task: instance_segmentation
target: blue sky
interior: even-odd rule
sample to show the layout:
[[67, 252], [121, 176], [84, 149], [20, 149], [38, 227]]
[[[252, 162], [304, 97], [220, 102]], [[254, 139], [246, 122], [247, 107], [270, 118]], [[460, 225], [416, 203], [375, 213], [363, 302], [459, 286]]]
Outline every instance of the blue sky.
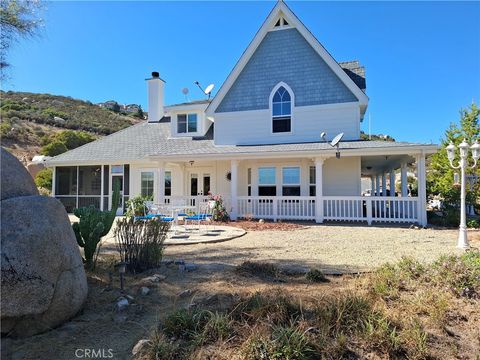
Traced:
[[[65, 95], [94, 102], [114, 99], [122, 103], [139, 103], [146, 109], [146, 86], [144, 79], [156, 69], [166, 81], [166, 104], [181, 102], [185, 99], [180, 89], [188, 86], [190, 99], [202, 98], [202, 94], [193, 83], [196, 79], [203, 85], [215, 83], [218, 89], [276, 2], [199, 2], [51, 2], [46, 5], [43, 28], [40, 37], [18, 43], [9, 54], [11, 81], [2, 85], [3, 89]], [[389, 133], [398, 140], [437, 143], [450, 122], [458, 120], [459, 109], [467, 106], [473, 101], [480, 102], [480, 2], [286, 2], [337, 61], [358, 59], [366, 66], [367, 93], [370, 98], [369, 110], [362, 127], [367, 133], [370, 112], [372, 133]]]

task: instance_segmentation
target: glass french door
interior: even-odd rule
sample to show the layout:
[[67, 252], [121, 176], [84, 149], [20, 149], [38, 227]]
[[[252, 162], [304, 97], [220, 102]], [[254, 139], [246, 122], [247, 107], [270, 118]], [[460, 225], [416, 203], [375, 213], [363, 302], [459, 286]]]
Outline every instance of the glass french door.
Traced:
[[211, 189], [211, 176], [209, 173], [191, 172], [189, 180], [189, 192], [190, 196], [198, 196], [207, 195]]

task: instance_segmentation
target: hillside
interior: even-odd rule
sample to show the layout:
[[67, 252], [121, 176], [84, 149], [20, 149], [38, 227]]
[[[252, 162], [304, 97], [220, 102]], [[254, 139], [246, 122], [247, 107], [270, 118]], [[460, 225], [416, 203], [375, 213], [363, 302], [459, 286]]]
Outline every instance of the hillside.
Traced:
[[97, 137], [107, 135], [137, 123], [143, 120], [130, 116], [125, 116], [95, 105], [87, 101], [78, 100], [70, 97], [22, 92], [0, 91], [1, 145], [7, 148], [24, 163], [29, 161], [33, 155], [38, 154], [41, 146], [42, 138], [49, 136], [59, 131], [68, 129], [86, 131]]

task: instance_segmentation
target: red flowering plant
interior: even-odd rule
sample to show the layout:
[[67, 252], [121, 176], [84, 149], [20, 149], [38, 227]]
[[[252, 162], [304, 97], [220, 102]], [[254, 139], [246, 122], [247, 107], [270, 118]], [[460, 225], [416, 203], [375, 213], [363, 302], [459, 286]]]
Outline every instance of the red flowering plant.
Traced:
[[215, 195], [209, 192], [208, 195], [208, 199], [209, 201], [213, 201], [214, 203], [212, 211], [212, 217], [214, 221], [224, 222], [228, 222], [230, 219], [229, 215], [226, 209], [223, 200], [222, 196], [217, 194]]

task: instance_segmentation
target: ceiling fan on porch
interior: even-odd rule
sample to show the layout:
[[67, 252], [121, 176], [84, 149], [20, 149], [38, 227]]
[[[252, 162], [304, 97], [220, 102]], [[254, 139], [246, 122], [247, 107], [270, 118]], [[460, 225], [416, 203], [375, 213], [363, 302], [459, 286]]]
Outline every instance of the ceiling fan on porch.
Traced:
[[[342, 132], [335, 136], [331, 142], [330, 141], [330, 146], [337, 149], [336, 154], [336, 158], [340, 159], [340, 142], [342, 139], [344, 135], [344, 133]], [[326, 137], [326, 133], [324, 132], [323, 131], [320, 135], [321, 139], [326, 142], [327, 142]]]

